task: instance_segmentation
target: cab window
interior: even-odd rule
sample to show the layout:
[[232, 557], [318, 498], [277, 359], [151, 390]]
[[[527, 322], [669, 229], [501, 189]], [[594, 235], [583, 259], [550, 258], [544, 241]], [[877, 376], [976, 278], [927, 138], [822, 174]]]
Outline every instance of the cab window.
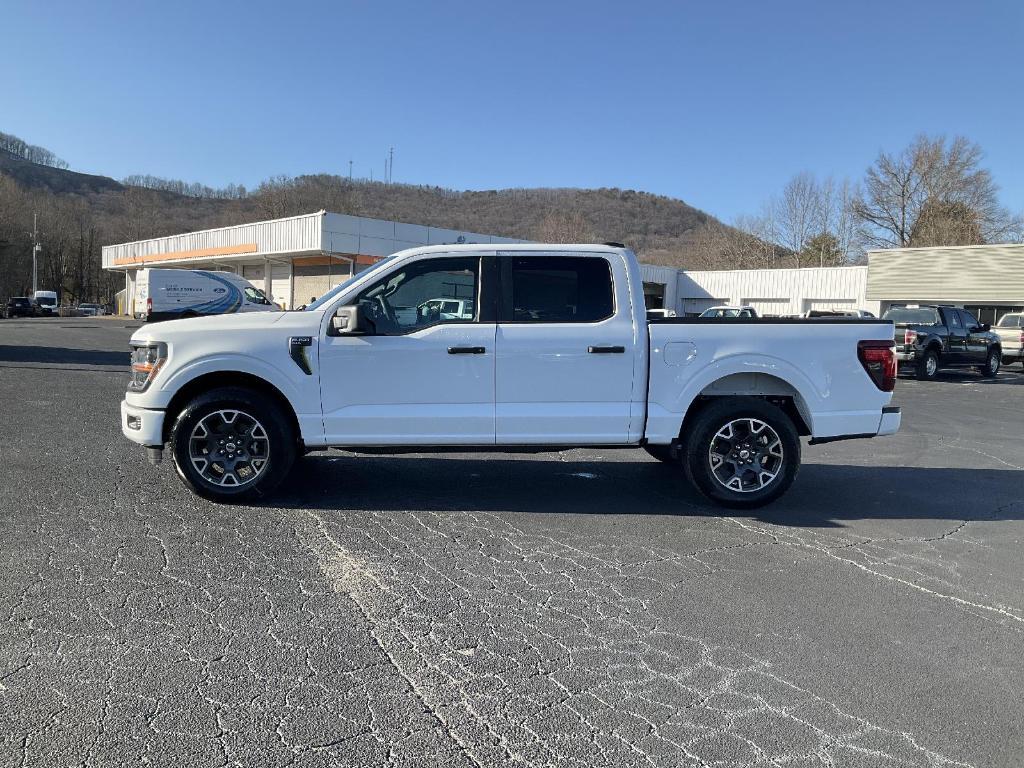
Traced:
[[511, 319], [516, 322], [582, 323], [597, 322], [611, 317], [614, 311], [611, 270], [608, 260], [598, 257], [555, 257], [538, 256], [513, 258], [511, 268]]
[[403, 335], [429, 326], [445, 323], [472, 323], [477, 319], [480, 259], [474, 258], [442, 258], [417, 261], [384, 277], [361, 292], [356, 299], [366, 320], [372, 324], [376, 335]]

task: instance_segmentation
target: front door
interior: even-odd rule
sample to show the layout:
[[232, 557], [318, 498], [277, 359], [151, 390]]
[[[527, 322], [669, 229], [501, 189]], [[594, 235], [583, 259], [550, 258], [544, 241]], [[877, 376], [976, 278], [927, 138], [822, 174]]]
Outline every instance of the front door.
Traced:
[[480, 257], [418, 259], [383, 276], [362, 291], [356, 299], [372, 326], [372, 333], [355, 336], [322, 336], [319, 356], [324, 425], [328, 445], [485, 445], [494, 443], [495, 324], [492, 317], [481, 317], [481, 261]]
[[987, 333], [982, 330], [981, 324], [971, 313], [961, 310], [960, 315], [966, 334], [966, 348], [967, 362], [973, 365], [984, 365], [987, 361], [989, 338]]
[[496, 343], [496, 427], [498, 444], [621, 444], [629, 441], [631, 421], [637, 428], [642, 418], [642, 404], [635, 403], [633, 392], [637, 343], [624, 267], [599, 254], [561, 255], [536, 255], [501, 257], [502, 297]]

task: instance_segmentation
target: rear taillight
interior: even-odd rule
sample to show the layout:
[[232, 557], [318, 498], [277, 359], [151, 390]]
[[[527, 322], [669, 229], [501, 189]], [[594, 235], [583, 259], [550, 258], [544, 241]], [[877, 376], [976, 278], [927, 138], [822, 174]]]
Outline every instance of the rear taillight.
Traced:
[[152, 314], [152, 309], [153, 305], [151, 296], [146, 299], [146, 311], [147, 315]]
[[904, 336], [904, 345], [911, 345], [915, 344], [917, 337], [917, 332], [913, 330], [907, 329]]
[[1019, 340], [1022, 345], [1024, 345], [1024, 331], [1021, 331]]
[[897, 362], [894, 342], [881, 340], [863, 340], [858, 342], [858, 357], [865, 370], [876, 385], [882, 391], [891, 393], [894, 389], [897, 377]]

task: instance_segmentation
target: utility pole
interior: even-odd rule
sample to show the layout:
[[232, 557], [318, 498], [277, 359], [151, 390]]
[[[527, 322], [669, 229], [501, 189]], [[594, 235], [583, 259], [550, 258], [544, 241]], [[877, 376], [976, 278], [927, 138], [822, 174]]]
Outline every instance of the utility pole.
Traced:
[[38, 289], [37, 278], [37, 256], [42, 247], [38, 244], [37, 213], [33, 213], [33, 227], [32, 238], [33, 244], [32, 253], [33, 265], [32, 284], [33, 296]]
[[388, 173], [388, 183], [391, 184], [393, 177], [393, 159], [394, 147], [392, 146], [389, 150]]
[[350, 182], [352, 181], [353, 169], [353, 162], [350, 158], [349, 163], [349, 172], [348, 177]]

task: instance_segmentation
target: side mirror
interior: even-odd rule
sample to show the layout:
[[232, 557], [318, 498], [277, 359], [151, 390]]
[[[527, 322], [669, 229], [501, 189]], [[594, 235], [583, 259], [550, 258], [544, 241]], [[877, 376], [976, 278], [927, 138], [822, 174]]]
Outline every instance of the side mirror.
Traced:
[[367, 333], [368, 327], [361, 305], [346, 305], [338, 308], [331, 320], [332, 335], [355, 335]]
[[980, 327], [982, 331], [987, 332], [991, 331], [991, 325], [988, 323], [983, 323]]

